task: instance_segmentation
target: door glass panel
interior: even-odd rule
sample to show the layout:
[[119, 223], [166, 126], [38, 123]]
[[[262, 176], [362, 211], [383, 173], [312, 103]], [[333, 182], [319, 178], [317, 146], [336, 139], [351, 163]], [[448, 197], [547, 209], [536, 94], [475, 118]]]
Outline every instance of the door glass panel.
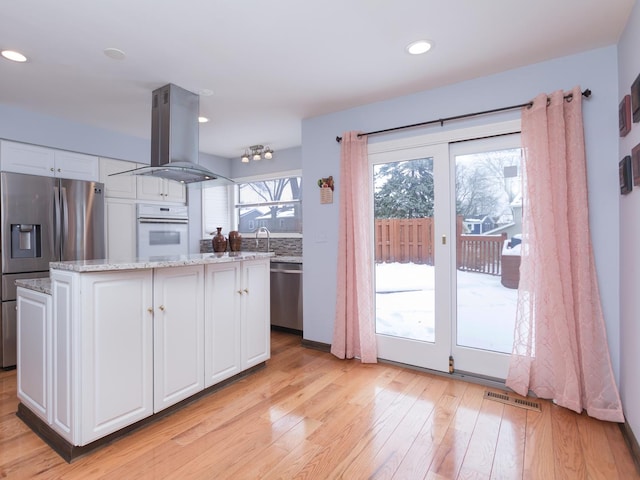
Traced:
[[521, 148], [509, 149], [455, 156], [456, 222], [456, 274], [457, 288], [456, 345], [504, 353], [511, 353], [515, 320], [520, 258], [520, 242], [522, 230]]
[[435, 266], [434, 232], [434, 192], [433, 157], [374, 165], [375, 269], [376, 334], [380, 334], [427, 342], [435, 342]]

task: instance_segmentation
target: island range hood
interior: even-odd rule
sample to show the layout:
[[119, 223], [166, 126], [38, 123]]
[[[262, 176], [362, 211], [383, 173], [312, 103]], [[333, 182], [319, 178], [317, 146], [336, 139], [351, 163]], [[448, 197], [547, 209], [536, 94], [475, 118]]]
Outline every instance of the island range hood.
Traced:
[[203, 186], [218, 185], [231, 185], [234, 181], [215, 173], [198, 164], [199, 148], [199, 126], [198, 122], [199, 108], [199, 96], [173, 84], [169, 84], [152, 91], [152, 120], [151, 143], [151, 165], [118, 173], [111, 175], [118, 175], [127, 174], [153, 176], [172, 180], [187, 184], [206, 182]]

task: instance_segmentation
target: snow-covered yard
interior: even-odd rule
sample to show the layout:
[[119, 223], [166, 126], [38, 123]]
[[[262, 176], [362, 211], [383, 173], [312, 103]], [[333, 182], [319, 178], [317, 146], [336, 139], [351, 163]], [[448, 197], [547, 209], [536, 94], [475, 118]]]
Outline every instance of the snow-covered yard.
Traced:
[[[434, 267], [428, 265], [388, 263], [376, 265], [376, 331], [379, 333], [425, 341], [434, 342]], [[454, 293], [457, 297], [457, 344], [477, 348], [507, 353], [511, 353], [517, 296], [517, 290], [505, 288], [500, 282], [500, 277], [478, 273], [457, 271], [457, 289]]]

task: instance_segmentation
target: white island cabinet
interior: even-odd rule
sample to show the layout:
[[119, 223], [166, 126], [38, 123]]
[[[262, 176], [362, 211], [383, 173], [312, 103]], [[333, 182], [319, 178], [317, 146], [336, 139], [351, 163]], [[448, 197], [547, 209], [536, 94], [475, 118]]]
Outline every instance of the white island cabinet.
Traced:
[[247, 374], [270, 358], [269, 325], [269, 254], [241, 252], [230, 254], [205, 254], [125, 261], [100, 260], [51, 263], [50, 288], [52, 304], [51, 315], [47, 313], [47, 297], [34, 296], [22, 288], [22, 328], [31, 330], [19, 343], [19, 351], [28, 359], [18, 371], [18, 383], [24, 386], [17, 415], [36, 430], [66, 459], [70, 460], [153, 418], [157, 413], [215, 389], [224, 380]]

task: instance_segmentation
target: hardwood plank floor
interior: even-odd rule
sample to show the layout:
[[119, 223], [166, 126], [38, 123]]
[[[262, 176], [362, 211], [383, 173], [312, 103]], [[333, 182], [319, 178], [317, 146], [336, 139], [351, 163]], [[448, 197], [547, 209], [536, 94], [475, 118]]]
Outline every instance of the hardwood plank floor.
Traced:
[[640, 479], [617, 425], [579, 415], [542, 400], [542, 412], [529, 411], [483, 399], [484, 388], [474, 384], [384, 364], [364, 365], [356, 361], [341, 361], [329, 354], [300, 347], [300, 337], [272, 332], [272, 357], [266, 368], [122, 438], [68, 465], [16, 417], [16, 371], [0, 372], [0, 478], [19, 479], [296, 479], [426, 479]]

